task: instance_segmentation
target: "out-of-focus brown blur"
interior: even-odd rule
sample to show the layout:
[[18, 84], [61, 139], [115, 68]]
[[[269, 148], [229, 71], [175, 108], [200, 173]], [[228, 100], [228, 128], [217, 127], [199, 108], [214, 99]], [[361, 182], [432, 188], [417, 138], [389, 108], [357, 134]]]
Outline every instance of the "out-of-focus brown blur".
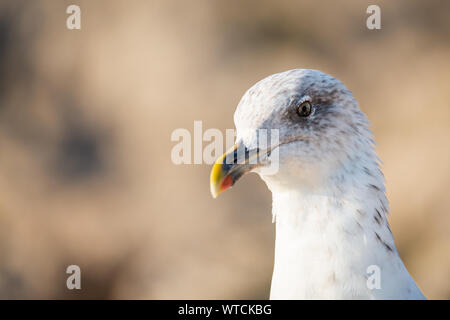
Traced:
[[[243, 93], [257, 81], [270, 74], [294, 68], [316, 68], [340, 79], [353, 93], [372, 124], [386, 179], [391, 209], [390, 222], [400, 254], [413, 277], [428, 298], [450, 299], [450, 148], [450, 1], [377, 1], [381, 9], [381, 30], [368, 30], [366, 25], [368, 1], [143, 1], [28, 1], [8, 0], [0, 3], [0, 298], [85, 298], [208, 298], [268, 298], [273, 264], [274, 226], [271, 222], [271, 194], [255, 174], [244, 177], [233, 189], [215, 200], [209, 195], [209, 165], [175, 165], [171, 160], [171, 133], [179, 127], [193, 131], [194, 120], [203, 120], [203, 130], [234, 128], [233, 113]], [[66, 7], [72, 3], [81, 7], [81, 30], [66, 29]], [[66, 289], [66, 267], [73, 264], [80, 266], [82, 290]]]

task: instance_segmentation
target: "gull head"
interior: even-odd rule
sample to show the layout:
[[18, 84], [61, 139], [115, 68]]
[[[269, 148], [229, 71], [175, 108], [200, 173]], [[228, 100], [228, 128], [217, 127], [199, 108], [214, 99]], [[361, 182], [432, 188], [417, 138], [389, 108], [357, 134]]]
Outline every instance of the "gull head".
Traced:
[[316, 70], [302, 69], [296, 69], [272, 75], [258, 82], [246, 92], [239, 103], [234, 116], [236, 131], [236, 145], [217, 160], [212, 169], [210, 183], [212, 195], [216, 196], [233, 185], [240, 177], [249, 172], [255, 172], [259, 174], [271, 190], [277, 190], [297, 188], [319, 188], [347, 173], [357, 169], [366, 170], [377, 166], [377, 159], [373, 149], [371, 135], [366, 117], [360, 110], [351, 92], [338, 80], [331, 76]]
[[[210, 179], [211, 192], [214, 197], [233, 185], [240, 177], [249, 172], [257, 172], [272, 192], [272, 212], [276, 228], [275, 259], [270, 298], [277, 299], [329, 298], [350, 299], [420, 299], [425, 298], [408, 273], [398, 255], [386, 216], [389, 210], [384, 184], [367, 119], [360, 109], [351, 92], [337, 79], [316, 70], [297, 69], [272, 75], [258, 82], [243, 95], [234, 116], [236, 128], [236, 145], [218, 159], [213, 166]], [[383, 272], [383, 290], [372, 290], [367, 283], [368, 267], [378, 266]]]

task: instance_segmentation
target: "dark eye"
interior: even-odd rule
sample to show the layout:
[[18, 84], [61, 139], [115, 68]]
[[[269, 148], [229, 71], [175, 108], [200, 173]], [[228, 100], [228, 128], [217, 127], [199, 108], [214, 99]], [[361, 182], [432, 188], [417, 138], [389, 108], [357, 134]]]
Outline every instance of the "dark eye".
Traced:
[[303, 102], [297, 106], [297, 114], [301, 117], [306, 117], [310, 116], [310, 115], [312, 111], [312, 106], [310, 102], [308, 101], [304, 101], [306, 102]]

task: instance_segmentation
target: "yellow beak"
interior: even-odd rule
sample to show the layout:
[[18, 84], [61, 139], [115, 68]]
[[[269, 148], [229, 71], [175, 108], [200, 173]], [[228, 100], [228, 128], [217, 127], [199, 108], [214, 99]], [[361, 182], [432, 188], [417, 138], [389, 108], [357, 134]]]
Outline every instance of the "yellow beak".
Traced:
[[[233, 186], [236, 181], [242, 176], [257, 166], [258, 151], [254, 152], [250, 152], [242, 143], [238, 143], [231, 148], [224, 154], [217, 159], [212, 168], [210, 176], [210, 188], [212, 196], [216, 198], [219, 194]], [[243, 156], [242, 161], [238, 161], [238, 153], [239, 155], [242, 149]]]
[[211, 171], [210, 178], [210, 188], [213, 198], [216, 198], [219, 194], [227, 189], [233, 185], [233, 182], [230, 176], [227, 175], [226, 168], [224, 165], [228, 156], [232, 153], [237, 149], [237, 145], [234, 145], [231, 149], [217, 159], [214, 164]]

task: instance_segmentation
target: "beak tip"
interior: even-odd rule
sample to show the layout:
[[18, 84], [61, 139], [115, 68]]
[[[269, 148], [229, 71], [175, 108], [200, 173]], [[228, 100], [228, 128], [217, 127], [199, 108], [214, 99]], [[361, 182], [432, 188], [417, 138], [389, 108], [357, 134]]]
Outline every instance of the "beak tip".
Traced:
[[214, 200], [215, 199], [216, 199], [218, 195], [218, 193], [217, 193], [212, 190], [211, 189], [211, 194]]

